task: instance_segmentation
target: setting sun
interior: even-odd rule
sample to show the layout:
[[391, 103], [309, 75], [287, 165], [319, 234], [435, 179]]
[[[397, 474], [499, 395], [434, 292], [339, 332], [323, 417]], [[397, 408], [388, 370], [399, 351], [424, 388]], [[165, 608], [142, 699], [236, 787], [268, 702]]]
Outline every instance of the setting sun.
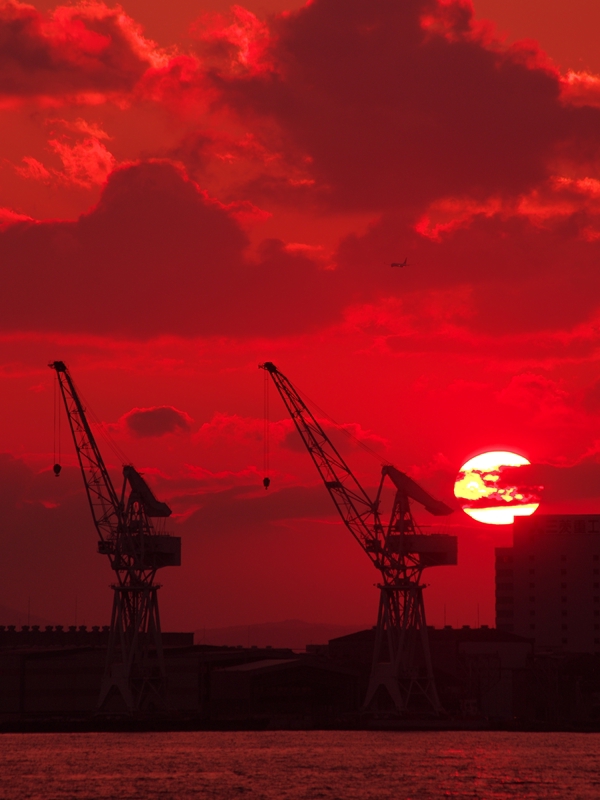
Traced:
[[541, 487], [533, 487], [507, 482], [502, 475], [504, 468], [525, 466], [531, 463], [525, 458], [512, 452], [502, 451], [491, 451], [479, 455], [466, 462], [461, 468], [455, 481], [454, 494], [460, 500], [464, 512], [477, 521], [498, 525], [513, 524], [515, 516], [530, 516], [539, 506]]

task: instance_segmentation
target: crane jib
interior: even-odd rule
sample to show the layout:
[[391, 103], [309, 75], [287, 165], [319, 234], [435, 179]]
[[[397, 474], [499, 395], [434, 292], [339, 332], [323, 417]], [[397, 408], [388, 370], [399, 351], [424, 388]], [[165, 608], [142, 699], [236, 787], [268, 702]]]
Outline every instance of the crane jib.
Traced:
[[[167, 504], [157, 500], [141, 474], [131, 464], [123, 467], [123, 489], [120, 496], [116, 491], [100, 452], [87, 418], [86, 412], [68, 369], [63, 361], [55, 361], [49, 365], [56, 372], [94, 523], [100, 538], [99, 551], [109, 557], [112, 567], [120, 576], [120, 582], [134, 582], [139, 580], [139, 570], [152, 571], [165, 566], [178, 566], [180, 562], [180, 538], [156, 533], [151, 522], [151, 518], [169, 517], [172, 511]], [[125, 488], [130, 487], [129, 497], [125, 501]]]
[[[376, 498], [372, 499], [360, 483], [319, 422], [310, 410], [290, 380], [270, 361], [259, 366], [269, 373], [288, 412], [340, 515], [346, 526], [379, 569], [397, 566], [398, 557], [404, 557], [407, 544], [411, 547], [424, 547], [425, 538], [421, 533], [419, 541], [415, 537], [415, 527], [409, 507], [409, 498], [418, 502], [428, 511], [437, 516], [450, 514], [454, 511], [446, 504], [434, 498], [407, 475], [391, 465], [385, 465], [382, 469], [380, 485]], [[389, 522], [384, 526], [379, 512], [382, 484], [387, 477], [396, 487], [396, 503]], [[436, 540], [440, 563], [455, 563], [456, 554], [455, 537], [444, 536], [443, 540]], [[412, 536], [401, 548], [393, 537], [408, 535]], [[423, 560], [431, 564], [433, 556], [423, 554]], [[381, 554], [385, 556], [383, 564]]]

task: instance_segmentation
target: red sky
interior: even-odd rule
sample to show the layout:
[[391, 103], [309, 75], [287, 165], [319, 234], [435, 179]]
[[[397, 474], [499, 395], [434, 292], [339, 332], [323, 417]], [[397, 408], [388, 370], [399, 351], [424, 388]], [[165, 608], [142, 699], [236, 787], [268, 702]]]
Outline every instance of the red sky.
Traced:
[[[0, 167], [0, 356], [2, 544], [0, 603], [64, 624], [78, 622], [105, 624], [111, 599], [109, 563], [95, 553], [95, 537], [69, 439], [63, 435], [63, 476], [52, 478], [53, 375], [45, 364], [61, 358], [117, 444], [176, 512], [170, 528], [183, 538], [183, 567], [161, 572], [164, 627], [188, 629], [296, 618], [317, 622], [369, 624], [375, 621], [377, 575], [358, 546], [338, 522], [307, 455], [295, 442], [284, 409], [272, 393], [272, 488], [262, 491], [262, 361], [271, 360], [318, 404], [381, 453], [373, 459], [350, 447], [346, 457], [367, 487], [376, 485], [381, 461], [391, 461], [448, 502], [457, 470], [472, 454], [493, 448], [516, 450], [533, 461], [533, 476], [547, 486], [541, 511], [598, 511], [600, 431], [600, 275], [600, 61], [595, 40], [600, 8], [588, 0], [316, 0], [308, 4], [261, 0], [230, 8], [227, 2], [125, 0], [121, 5], [0, 2], [0, 115], [3, 134]], [[511, 540], [507, 530], [478, 525], [457, 511], [443, 529], [459, 536], [459, 566], [426, 572], [429, 622], [473, 625], [493, 622], [493, 548]], [[118, 481], [119, 462], [105, 446], [105, 455]], [[411, 266], [400, 270], [388, 265], [407, 256]]]

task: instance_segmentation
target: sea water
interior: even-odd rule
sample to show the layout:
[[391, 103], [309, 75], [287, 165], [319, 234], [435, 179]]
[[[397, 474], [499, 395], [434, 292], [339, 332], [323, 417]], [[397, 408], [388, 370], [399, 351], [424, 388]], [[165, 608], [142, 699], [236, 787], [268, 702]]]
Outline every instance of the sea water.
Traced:
[[600, 734], [471, 732], [231, 732], [0, 734], [0, 798], [89, 799], [103, 798], [151, 800], [158, 798], [204, 798], [220, 800], [243, 797], [270, 800], [354, 799], [437, 800], [444, 798], [479, 798], [486, 800], [517, 798], [556, 798], [562, 800], [596, 800], [600, 797]]

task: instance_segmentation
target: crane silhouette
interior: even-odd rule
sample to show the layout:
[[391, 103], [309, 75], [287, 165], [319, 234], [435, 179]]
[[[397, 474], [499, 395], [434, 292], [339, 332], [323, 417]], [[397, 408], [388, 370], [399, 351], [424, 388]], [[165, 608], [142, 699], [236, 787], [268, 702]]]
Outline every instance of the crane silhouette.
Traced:
[[[82, 402], [67, 368], [61, 360], [48, 364], [56, 373], [79, 463], [94, 523], [99, 537], [98, 552], [107, 556], [116, 577], [116, 583], [112, 585], [114, 594], [106, 666], [97, 707], [100, 712], [125, 712], [129, 714], [141, 714], [166, 708], [166, 674], [162, 642], [157, 592], [160, 587], [154, 582], [158, 568], [181, 565], [181, 539], [155, 530], [153, 520], [169, 518], [171, 511], [168, 505], [157, 500], [141, 474], [131, 465], [123, 465], [123, 484], [121, 494], [117, 494], [94, 437]], [[60, 472], [58, 463], [54, 468], [55, 474]]]
[[[378, 618], [369, 684], [363, 706], [364, 711], [391, 711], [401, 715], [420, 713], [439, 715], [443, 711], [436, 688], [430, 654], [421, 579], [425, 567], [457, 564], [457, 538], [448, 534], [422, 534], [413, 519], [409, 500], [417, 501], [434, 516], [446, 516], [454, 510], [430, 495], [407, 475], [391, 465], [383, 465], [378, 489], [374, 499], [366, 492], [290, 381], [269, 361], [259, 366], [269, 373], [345, 525], [364, 550], [381, 575]], [[386, 522], [381, 514], [382, 492], [387, 478], [396, 489], [390, 514]]]

